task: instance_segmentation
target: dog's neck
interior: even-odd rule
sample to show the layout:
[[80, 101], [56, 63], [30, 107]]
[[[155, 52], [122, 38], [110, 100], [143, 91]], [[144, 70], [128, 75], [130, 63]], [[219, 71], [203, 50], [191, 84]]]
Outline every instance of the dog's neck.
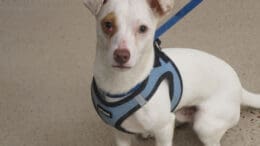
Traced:
[[[147, 49], [148, 50], [149, 49], [140, 59], [138, 63], [133, 67], [129, 69], [125, 70], [116, 69], [110, 66], [106, 65], [105, 61], [102, 59], [104, 58], [100, 50], [102, 49], [98, 48], [97, 48], [96, 57], [94, 67], [94, 77], [97, 84], [99, 88], [103, 89], [102, 90], [111, 94], [118, 94], [127, 92], [137, 85], [139, 83], [143, 81], [149, 74], [153, 67], [154, 63], [154, 56], [155, 56], [154, 52], [153, 45], [149, 45]], [[97, 47], [101, 47], [102, 47], [98, 42]]]

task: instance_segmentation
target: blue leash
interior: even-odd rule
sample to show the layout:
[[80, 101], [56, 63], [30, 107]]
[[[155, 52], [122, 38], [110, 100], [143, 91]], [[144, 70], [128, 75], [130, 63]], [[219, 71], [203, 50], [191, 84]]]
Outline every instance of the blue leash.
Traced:
[[190, 12], [202, 2], [204, 0], [192, 0], [180, 10], [166, 22], [161, 26], [159, 27], [155, 33], [155, 40], [159, 39], [159, 37], [172, 27], [180, 20]]

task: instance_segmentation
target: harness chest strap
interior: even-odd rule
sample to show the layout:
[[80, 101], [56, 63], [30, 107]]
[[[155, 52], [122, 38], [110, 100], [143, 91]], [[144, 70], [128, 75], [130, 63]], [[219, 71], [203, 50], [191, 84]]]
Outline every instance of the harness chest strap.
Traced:
[[155, 65], [150, 74], [141, 84], [140, 88], [133, 93], [125, 97], [121, 100], [117, 102], [112, 102], [112, 103], [105, 101], [105, 95], [100, 92], [96, 84], [94, 79], [93, 79], [91, 92], [92, 98], [93, 103], [96, 110], [101, 119], [106, 123], [124, 132], [131, 133], [133, 132], [128, 131], [121, 127], [121, 125], [125, 119], [126, 119], [143, 106], [149, 101], [157, 89], [161, 82], [165, 79], [167, 79], [169, 84], [169, 93], [171, 100], [171, 111], [174, 111], [180, 101], [182, 94], [183, 87], [182, 86], [182, 80], [179, 72], [177, 68], [174, 63], [170, 60], [168, 56], [155, 47]]

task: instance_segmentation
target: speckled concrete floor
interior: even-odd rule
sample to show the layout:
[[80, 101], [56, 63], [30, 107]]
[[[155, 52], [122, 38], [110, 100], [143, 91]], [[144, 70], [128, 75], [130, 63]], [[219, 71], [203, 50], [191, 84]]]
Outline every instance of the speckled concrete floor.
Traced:
[[[61, 0], [0, 0], [0, 146], [112, 146], [114, 140], [108, 127], [100, 121], [93, 109], [90, 98], [89, 90], [93, 58], [95, 51], [95, 24], [94, 19], [83, 5], [81, 1]], [[251, 91], [260, 92], [260, 5], [260, 0], [231, 0], [225, 1], [205, 0], [203, 4], [166, 34], [162, 39], [164, 47], [188, 47], [195, 48], [209, 52], [229, 62], [238, 73], [244, 86]], [[235, 127], [227, 132], [222, 141], [223, 146], [260, 146], [260, 110], [244, 109], [241, 115], [240, 123]], [[177, 130], [174, 140], [175, 146], [202, 146], [196, 136], [188, 126]], [[153, 141], [142, 141], [134, 140], [134, 146], [147, 146], [153, 145]], [[185, 1], [176, 0], [176, 7], [180, 7]]]

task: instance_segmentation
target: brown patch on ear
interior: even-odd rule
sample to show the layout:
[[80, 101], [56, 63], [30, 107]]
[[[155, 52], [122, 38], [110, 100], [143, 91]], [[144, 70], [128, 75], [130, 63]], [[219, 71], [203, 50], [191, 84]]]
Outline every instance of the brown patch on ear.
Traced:
[[150, 5], [151, 8], [154, 12], [155, 13], [160, 16], [164, 16], [165, 15], [169, 12], [170, 12], [173, 7], [174, 1], [175, 0], [147, 0], [149, 5]]
[[161, 17], [162, 16], [165, 14], [164, 11], [161, 6], [159, 2], [157, 1], [159, 0], [148, 0], [148, 2], [150, 5], [151, 9], [158, 13]]
[[108, 14], [102, 19], [101, 24], [102, 29], [105, 34], [111, 38], [118, 30], [117, 24], [117, 20], [116, 16], [114, 12], [112, 12]]

